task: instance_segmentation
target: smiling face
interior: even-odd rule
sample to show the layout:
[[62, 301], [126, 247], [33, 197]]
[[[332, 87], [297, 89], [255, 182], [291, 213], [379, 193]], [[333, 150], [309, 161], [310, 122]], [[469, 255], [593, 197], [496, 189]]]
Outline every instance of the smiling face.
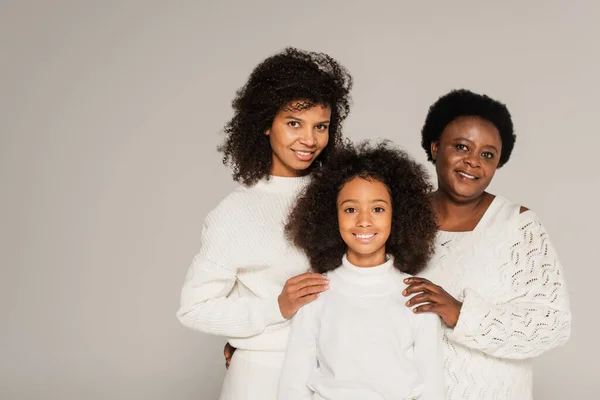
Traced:
[[355, 177], [344, 185], [338, 194], [337, 203], [339, 231], [342, 238], [348, 247], [346, 255], [349, 262], [356, 266], [363, 267], [371, 267], [385, 263], [385, 246], [390, 234], [392, 221], [392, 206], [390, 194], [386, 186], [379, 181], [363, 179], [359, 177]]
[[438, 142], [432, 142], [431, 147], [432, 157], [435, 162], [438, 181], [438, 190], [443, 192], [454, 201], [458, 203], [470, 202], [479, 198], [491, 182], [497, 168], [502, 148], [501, 138], [498, 129], [490, 122], [477, 117], [465, 116], [456, 119], [446, 126]]
[[331, 115], [331, 109], [320, 105], [301, 110], [297, 110], [302, 103], [301, 101], [294, 101], [281, 109], [276, 115], [270, 129], [264, 133], [269, 136], [272, 153], [272, 165], [270, 174], [276, 176], [295, 177], [303, 175], [312, 163], [327, 145], [329, 138], [329, 127]]

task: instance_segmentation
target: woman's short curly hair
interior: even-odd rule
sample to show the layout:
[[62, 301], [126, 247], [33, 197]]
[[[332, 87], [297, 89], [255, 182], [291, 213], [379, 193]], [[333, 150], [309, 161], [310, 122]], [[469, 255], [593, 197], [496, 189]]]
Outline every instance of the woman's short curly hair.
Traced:
[[386, 244], [386, 252], [394, 257], [394, 264], [400, 271], [410, 274], [416, 274], [422, 270], [433, 251], [433, 242], [438, 228], [433, 210], [428, 197], [432, 189], [425, 169], [409, 157], [405, 152], [395, 148], [387, 140], [373, 146], [368, 141], [355, 146], [347, 142], [337, 150], [335, 156], [324, 166], [313, 173], [313, 178], [298, 200], [289, 217], [286, 227], [286, 234], [289, 240], [306, 253], [315, 272], [323, 273], [337, 268], [347, 250], [347, 246], [340, 235], [337, 215], [337, 197], [344, 184], [356, 177], [382, 182], [389, 190], [392, 203], [392, 219], [391, 232]]
[[306, 109], [320, 104], [331, 108], [331, 117], [329, 127], [329, 143], [317, 159], [324, 163], [329, 157], [332, 149], [341, 143], [341, 122], [348, 116], [350, 108], [350, 90], [352, 86], [352, 78], [346, 69], [327, 54], [304, 51], [289, 47], [261, 62], [252, 72], [246, 84], [238, 90], [233, 102], [234, 116], [224, 127], [225, 139], [219, 149], [223, 154], [223, 163], [232, 167], [234, 180], [250, 186], [269, 174], [272, 162], [272, 152], [266, 131], [270, 128], [277, 113], [291, 102], [297, 100], [301, 101], [295, 109]]
[[511, 115], [506, 105], [485, 95], [478, 94], [465, 89], [451, 91], [438, 99], [429, 109], [422, 131], [422, 147], [426, 151], [429, 161], [436, 162], [432, 159], [431, 148], [431, 142], [438, 142], [446, 126], [461, 116], [474, 116], [488, 121], [494, 125], [499, 131], [502, 144], [502, 148], [498, 168], [502, 167], [510, 158], [516, 140]]

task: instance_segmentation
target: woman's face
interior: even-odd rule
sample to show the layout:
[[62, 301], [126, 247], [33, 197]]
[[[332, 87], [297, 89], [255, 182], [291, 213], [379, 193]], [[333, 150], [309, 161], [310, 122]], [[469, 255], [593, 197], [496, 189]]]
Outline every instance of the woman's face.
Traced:
[[497, 168], [502, 148], [502, 143], [498, 129], [489, 121], [477, 117], [465, 116], [456, 119], [446, 126], [438, 142], [432, 142], [431, 147], [432, 157], [435, 162], [438, 181], [438, 188], [456, 202], [468, 202], [476, 199], [482, 195], [492, 179]]
[[279, 111], [274, 118], [271, 128], [264, 133], [269, 136], [272, 152], [272, 165], [270, 174], [275, 176], [294, 177], [303, 175], [308, 168], [328, 144], [331, 109], [320, 105], [301, 110], [296, 110], [303, 101], [294, 101]]
[[379, 265], [385, 262], [385, 245], [390, 235], [392, 222], [392, 207], [391, 198], [387, 188], [383, 183], [373, 180], [367, 180], [357, 177], [344, 184], [337, 197], [338, 222], [340, 234], [347, 247], [347, 258], [354, 266], [367, 267]]

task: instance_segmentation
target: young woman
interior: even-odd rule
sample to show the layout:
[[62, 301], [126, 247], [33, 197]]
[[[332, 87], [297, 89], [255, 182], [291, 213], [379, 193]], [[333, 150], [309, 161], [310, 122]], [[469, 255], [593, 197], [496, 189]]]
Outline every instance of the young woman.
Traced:
[[373, 148], [364, 144], [356, 148], [349, 146], [318, 172], [292, 212], [286, 229], [290, 239], [306, 253], [315, 272], [326, 273], [331, 287], [318, 300], [300, 309], [294, 318], [280, 383], [279, 400], [317, 399], [340, 400], [365, 400], [401, 399], [444, 400], [444, 388], [441, 343], [441, 324], [434, 315], [418, 316], [403, 306], [404, 300], [401, 292], [407, 286], [402, 280], [423, 269], [430, 255], [437, 228], [433, 212], [428, 201], [430, 188], [425, 171], [404, 153], [383, 143]]
[[488, 97], [459, 89], [441, 97], [429, 110], [422, 132], [422, 144], [430, 160], [435, 164], [439, 186], [431, 199], [441, 231], [437, 238], [434, 257], [423, 275], [428, 279], [417, 277], [406, 279], [410, 285], [403, 294], [411, 297], [407, 304], [416, 313], [432, 312], [438, 314], [445, 324], [445, 372], [448, 400], [532, 399], [532, 380], [531, 359], [552, 348], [564, 344], [570, 335], [571, 317], [561, 264], [540, 219], [534, 212], [486, 191], [496, 171], [509, 160], [515, 141], [511, 116], [505, 105]]
[[349, 111], [349, 93], [352, 82], [349, 73], [330, 56], [289, 48], [263, 61], [256, 67], [233, 101], [234, 116], [225, 127], [226, 139], [220, 150], [224, 153], [224, 162], [232, 167], [234, 179], [242, 184], [225, 198], [206, 218], [201, 235], [201, 247], [188, 272], [182, 291], [178, 318], [186, 327], [226, 337], [233, 347], [237, 348], [223, 384], [221, 399], [275, 399], [280, 371], [286, 349], [289, 327], [288, 321], [301, 306], [316, 299], [316, 295], [326, 289], [326, 282], [320, 274], [306, 273], [309, 267], [307, 259], [285, 239], [284, 225], [291, 206], [298, 194], [308, 182], [310, 172], [327, 161], [341, 140], [341, 125]]

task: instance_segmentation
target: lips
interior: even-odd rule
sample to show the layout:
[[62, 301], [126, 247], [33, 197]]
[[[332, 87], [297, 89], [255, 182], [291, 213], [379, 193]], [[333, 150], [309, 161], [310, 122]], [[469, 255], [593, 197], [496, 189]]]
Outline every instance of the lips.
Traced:
[[458, 170], [458, 171], [455, 172], [458, 174], [461, 179], [473, 181], [480, 179], [479, 177], [474, 175], [467, 172]]
[[352, 233], [356, 238], [356, 239], [362, 243], [368, 243], [374, 240], [374, 239], [377, 234], [378, 233]]
[[310, 161], [314, 157], [315, 151], [301, 151], [292, 149], [297, 159], [301, 160], [302, 161]]

